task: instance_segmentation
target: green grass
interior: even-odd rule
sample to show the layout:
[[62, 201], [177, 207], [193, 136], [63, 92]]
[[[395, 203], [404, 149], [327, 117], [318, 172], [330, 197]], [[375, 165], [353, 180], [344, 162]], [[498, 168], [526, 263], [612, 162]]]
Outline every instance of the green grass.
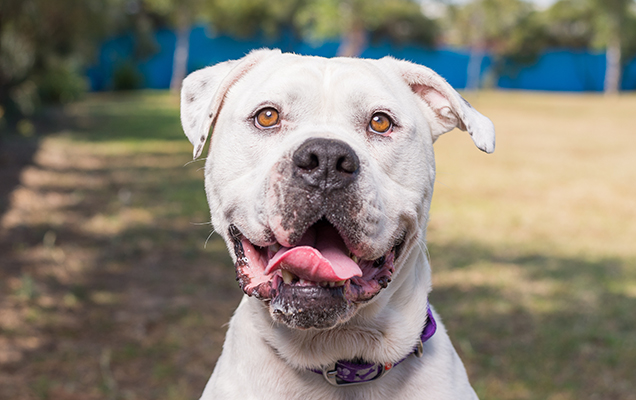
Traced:
[[[76, 125], [42, 139], [33, 165], [25, 169], [0, 224], [4, 268], [0, 273], [0, 313], [0, 399], [58, 398], [63, 399], [138, 399], [195, 398], [199, 396], [221, 350], [226, 323], [241, 296], [224, 243], [216, 236], [203, 248], [211, 227], [204, 224], [210, 218], [203, 188], [203, 162], [190, 163], [192, 148], [179, 127], [178, 100], [164, 93], [144, 92], [123, 95], [97, 94], [69, 108]], [[494, 121], [498, 136], [497, 150], [492, 156], [479, 152], [465, 132], [451, 131], [436, 143], [437, 179], [428, 234], [434, 285], [431, 301], [440, 312], [481, 399], [579, 400], [584, 399], [636, 399], [636, 317], [636, 248], [633, 244], [636, 233], [636, 96], [630, 95], [608, 100], [601, 96], [496, 92], [467, 97], [475, 107]]]

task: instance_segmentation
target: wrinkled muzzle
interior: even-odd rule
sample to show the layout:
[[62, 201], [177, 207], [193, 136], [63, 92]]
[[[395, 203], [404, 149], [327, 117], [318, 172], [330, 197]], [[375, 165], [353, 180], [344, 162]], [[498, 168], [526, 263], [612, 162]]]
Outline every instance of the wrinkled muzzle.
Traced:
[[244, 292], [269, 303], [271, 313], [274, 318], [294, 328], [329, 328], [351, 317], [359, 305], [373, 298], [390, 282], [403, 235], [395, 235], [378, 257], [378, 250], [365, 247], [363, 232], [370, 219], [361, 211], [362, 196], [357, 186], [362, 167], [357, 155], [350, 146], [337, 139], [311, 138], [304, 142], [291, 156], [280, 162], [272, 173], [269, 186], [272, 215], [268, 216], [274, 243], [264, 246], [255, 245], [236, 225], [230, 225], [229, 234], [235, 251], [237, 279]]

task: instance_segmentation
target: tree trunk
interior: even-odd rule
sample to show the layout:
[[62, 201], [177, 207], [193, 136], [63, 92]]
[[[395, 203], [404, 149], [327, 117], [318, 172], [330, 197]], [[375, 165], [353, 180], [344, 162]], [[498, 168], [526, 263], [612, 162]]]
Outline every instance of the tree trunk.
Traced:
[[483, 46], [479, 45], [476, 45], [471, 48], [467, 70], [467, 75], [466, 90], [475, 91], [480, 88], [481, 65], [485, 56], [485, 52]]
[[606, 69], [604, 87], [604, 93], [607, 95], [615, 95], [619, 93], [621, 81], [621, 41], [619, 35], [614, 35], [609, 42], [606, 51]]
[[186, 78], [189, 47], [189, 38], [191, 27], [188, 23], [183, 22], [178, 25], [177, 31], [176, 42], [173, 60], [173, 67], [170, 87], [171, 91], [177, 93], [180, 91], [183, 79]]
[[472, 26], [471, 33], [471, 45], [468, 65], [467, 68], [467, 75], [466, 90], [474, 91], [480, 89], [480, 83], [481, 67], [485, 54], [486, 43], [485, 42], [484, 13], [482, 9], [475, 9], [470, 16], [470, 23]]
[[364, 25], [361, 21], [353, 23], [346, 33], [344, 38], [337, 51], [337, 55], [343, 57], [359, 57], [367, 46], [367, 34]]

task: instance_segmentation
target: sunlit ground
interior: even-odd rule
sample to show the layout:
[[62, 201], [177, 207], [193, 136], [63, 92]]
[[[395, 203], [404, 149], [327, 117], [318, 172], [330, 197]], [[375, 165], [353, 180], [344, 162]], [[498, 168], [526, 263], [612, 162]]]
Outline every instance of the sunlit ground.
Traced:
[[636, 95], [609, 100], [599, 96], [500, 92], [466, 96], [475, 107], [493, 120], [497, 129], [497, 148], [494, 154], [486, 155], [476, 150], [464, 133], [453, 132], [440, 139], [436, 146], [438, 176], [428, 233], [434, 280], [432, 300], [445, 318], [451, 337], [462, 354], [478, 394], [485, 399], [636, 399], [636, 317], [636, 127]]
[[[211, 230], [202, 182], [202, 161], [191, 163], [191, 146], [182, 133], [178, 117], [178, 100], [164, 93], [146, 93], [130, 95], [97, 95], [71, 107], [75, 125], [43, 139], [31, 165], [24, 169], [0, 223], [0, 399], [191, 399], [199, 396], [221, 350], [226, 323], [241, 296], [224, 244], [215, 236], [203, 247]], [[443, 136], [436, 145], [438, 175], [428, 234], [435, 287], [431, 300], [440, 313], [482, 399], [636, 400], [636, 247], [636, 95], [605, 100], [602, 96], [496, 92], [465, 96], [476, 108], [496, 122], [498, 150], [491, 156], [478, 151], [465, 132], [455, 131]]]

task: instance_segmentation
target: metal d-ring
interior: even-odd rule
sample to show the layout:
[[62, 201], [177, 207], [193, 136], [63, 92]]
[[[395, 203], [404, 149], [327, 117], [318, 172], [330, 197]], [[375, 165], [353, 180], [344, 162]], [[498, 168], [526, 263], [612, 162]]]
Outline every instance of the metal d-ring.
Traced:
[[421, 338], [419, 339], [413, 354], [418, 358], [421, 358], [423, 354], [423, 343], [421, 339]]

